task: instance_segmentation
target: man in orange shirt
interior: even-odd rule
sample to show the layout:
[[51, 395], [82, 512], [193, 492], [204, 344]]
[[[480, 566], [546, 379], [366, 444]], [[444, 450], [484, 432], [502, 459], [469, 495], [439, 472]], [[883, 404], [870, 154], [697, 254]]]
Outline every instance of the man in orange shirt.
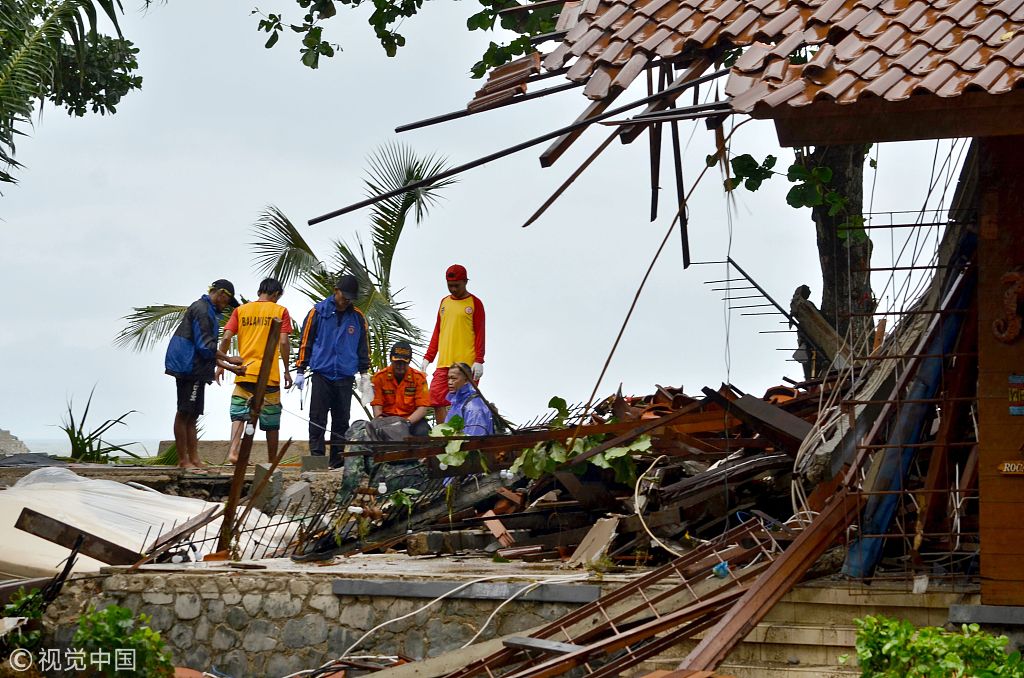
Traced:
[[464, 266], [455, 263], [446, 270], [446, 281], [450, 294], [441, 300], [433, 333], [420, 370], [425, 373], [429, 364], [437, 358], [437, 364], [430, 386], [430, 404], [435, 410], [435, 421], [444, 422], [449, 404], [448, 398], [448, 367], [459, 362], [471, 365], [473, 379], [478, 382], [482, 376], [485, 348], [485, 314], [482, 301], [467, 291], [468, 274]]
[[[228, 463], [237, 463], [244, 426], [250, 415], [249, 401], [255, 390], [272, 320], [278, 317], [281, 321], [278, 348], [280, 357], [284, 364], [284, 388], [292, 387], [292, 378], [289, 371], [290, 339], [292, 324], [287, 308], [276, 303], [283, 294], [283, 286], [277, 279], [268, 278], [262, 281], [258, 289], [258, 300], [237, 307], [225, 326], [220, 346], [221, 351], [227, 352], [232, 338], [237, 335], [240, 355], [247, 368], [245, 375], [236, 377], [230, 408], [232, 427]], [[268, 458], [272, 463], [277, 457], [281, 412], [280, 369], [275, 355], [259, 417], [260, 428], [266, 433]], [[216, 376], [219, 384], [223, 371], [219, 368]]]
[[429, 426], [425, 419], [430, 403], [430, 399], [425, 375], [420, 371], [409, 366], [412, 356], [412, 347], [407, 341], [397, 341], [390, 351], [390, 366], [372, 376], [374, 397], [371, 403], [374, 418], [389, 417], [399, 417], [406, 420], [410, 426], [410, 435], [422, 436], [429, 435]]

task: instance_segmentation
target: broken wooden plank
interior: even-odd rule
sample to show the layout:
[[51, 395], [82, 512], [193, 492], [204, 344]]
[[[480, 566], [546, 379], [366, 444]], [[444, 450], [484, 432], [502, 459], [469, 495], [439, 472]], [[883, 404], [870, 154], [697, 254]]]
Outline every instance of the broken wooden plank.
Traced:
[[645, 531], [643, 525], [646, 524], [647, 528], [651, 529], [664, 526], [680, 526], [682, 520], [679, 506], [673, 506], [644, 515], [643, 521], [635, 514], [622, 518], [619, 524], [619, 529], [623, 532], [636, 533]]
[[616, 536], [619, 522], [619, 517], [611, 517], [598, 520], [588, 532], [565, 566], [571, 568], [589, 565], [606, 553], [609, 546]]
[[139, 559], [139, 553], [33, 510], [34, 509], [24, 507], [14, 527], [69, 549], [73, 548], [79, 535], [85, 536], [80, 551], [85, 555], [110, 565], [131, 565]]
[[[484, 520], [484, 524], [502, 547], [508, 548], [515, 544], [515, 540], [501, 521], [496, 519]], [[492, 509], [482, 514], [481, 517], [487, 518], [497, 516]]]
[[565, 654], [578, 651], [584, 648], [580, 645], [524, 636], [515, 636], [504, 639], [503, 645], [508, 648], [542, 652], [548, 654]]
[[702, 390], [708, 397], [728, 406], [730, 412], [751, 428], [783, 445], [794, 454], [811, 430], [813, 425], [768, 402], [749, 395], [744, 395], [729, 403], [716, 392], [706, 387]]
[[845, 486], [785, 550], [730, 607], [718, 623], [705, 636], [678, 667], [679, 671], [668, 675], [672, 678], [684, 678], [686, 670], [714, 670], [735, 647], [764, 617], [779, 599], [795, 586], [814, 563], [843, 533], [859, 510], [861, 498], [852, 496]]
[[581, 481], [579, 477], [571, 471], [555, 471], [554, 476], [569, 493], [573, 498], [577, 500], [582, 508], [589, 510], [615, 510], [620, 508], [620, 503], [611, 493], [603, 483]]
[[222, 511], [222, 507], [215, 506], [208, 509], [177, 526], [158, 536], [146, 552], [150, 554], [149, 558], [155, 557], [155, 551], [160, 548], [166, 545], [171, 546], [182, 538], [191, 534], [201, 527], [207, 524], [218, 517]]

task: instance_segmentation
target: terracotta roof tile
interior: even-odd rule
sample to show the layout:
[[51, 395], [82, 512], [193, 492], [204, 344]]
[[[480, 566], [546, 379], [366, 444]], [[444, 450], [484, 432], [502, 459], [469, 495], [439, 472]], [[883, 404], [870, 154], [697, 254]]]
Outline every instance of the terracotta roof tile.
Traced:
[[795, 5], [790, 5], [787, 9], [773, 18], [758, 31], [759, 38], [763, 37], [763, 39], [773, 41], [778, 38], [785, 28], [800, 20], [800, 8]]
[[[858, 28], [861, 35], [868, 35], [861, 25], [865, 20], [872, 16], [876, 16], [868, 8], [857, 6], [846, 13], [846, 15], [833, 24], [832, 30], [833, 40], [838, 40], [850, 33], [854, 28]], [[881, 17], [877, 23], [881, 24]]]
[[965, 88], [969, 83], [973, 76], [970, 72], [956, 71], [943, 85], [936, 93], [939, 97], [948, 98], [958, 96]]
[[877, 78], [863, 90], [862, 96], [872, 96], [881, 98], [885, 98], [888, 91], [899, 83], [906, 77], [906, 73], [898, 68], [891, 68]]
[[[751, 112], [754, 107], [805, 106], [814, 101], [832, 101], [844, 104], [874, 97], [897, 102], [913, 96], [956, 97], [968, 91], [1002, 92], [1024, 87], [1024, 0], [567, 0], [558, 21], [559, 29], [568, 31], [560, 44], [542, 60], [548, 70], [569, 66], [568, 79], [586, 83], [584, 94], [595, 101], [619, 93], [661, 57], [685, 68], [697, 56], [720, 58], [724, 50], [736, 47], [746, 48], [734, 65], [726, 90], [737, 112]], [[480, 96], [510, 96], [520, 92], [528, 74], [515, 71], [520, 76], [482, 88]], [[791, 64], [790, 55], [807, 46], [811, 60], [805, 64]]]
[[835, 48], [831, 45], [823, 45], [814, 56], [801, 70], [801, 75], [806, 78], [812, 81], [820, 84], [822, 78], [827, 75], [832, 68], [832, 65], [835, 54]]
[[[949, 19], [942, 18], [916, 38], [914, 42], [922, 42], [941, 50], [949, 49], [952, 45], [948, 45], [949, 39], [954, 28], [958, 27], [956, 23]], [[945, 47], [943, 43], [947, 43]]]
[[918, 83], [914, 91], [920, 93], [936, 94], [945, 83], [948, 80], [956, 74], [958, 70], [957, 66], [947, 61], [940, 64]]
[[750, 72], [760, 70], [765, 62], [766, 58], [770, 55], [770, 47], [763, 43], [755, 43], [745, 50], [742, 55], [738, 58], [734, 65], [735, 70], [741, 72]]
[[844, 9], [847, 0], [826, 0], [823, 4], [819, 6], [815, 12], [807, 19], [808, 23], [815, 23], [830, 24], [834, 23], [833, 18], [836, 14]]
[[994, 56], [1005, 58], [1016, 67], [1024, 67], [1024, 31], [1017, 33], [1009, 40], [996, 52]]
[[707, 21], [713, 21], [726, 22], [732, 14], [738, 10], [742, 12], [744, 3], [739, 0], [724, 0], [715, 10], [707, 15]]
[[990, 43], [1008, 30], [1007, 26], [1009, 22], [1005, 16], [997, 12], [992, 12], [983, 22], [970, 31], [968, 35], [977, 37], [982, 41]]
[[975, 38], [967, 38], [945, 56], [944, 60], [948, 61], [958, 66], [960, 70], [967, 71], [973, 71], [980, 70], [988, 60], [982, 61], [981, 42]]

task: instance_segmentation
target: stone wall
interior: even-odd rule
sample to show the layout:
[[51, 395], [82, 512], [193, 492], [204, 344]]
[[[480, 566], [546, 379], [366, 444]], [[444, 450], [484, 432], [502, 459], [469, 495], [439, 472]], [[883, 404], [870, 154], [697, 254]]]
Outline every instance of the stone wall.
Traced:
[[0, 456], [5, 454], [9, 455], [29, 453], [30, 451], [24, 443], [7, 430], [0, 429]]
[[[425, 599], [370, 597], [338, 597], [330, 589], [338, 574], [285, 572], [235, 573], [221, 571], [208, 573], [117, 573], [102, 579], [70, 583], [46, 615], [55, 632], [53, 643], [67, 645], [74, 631], [74, 619], [88, 603], [102, 607], [114, 603], [151, 616], [151, 627], [160, 632], [173, 653], [176, 664], [203, 670], [213, 666], [231, 676], [283, 676], [301, 669], [314, 668], [344, 652], [367, 631], [384, 622], [405, 615], [430, 602]], [[376, 631], [357, 647], [356, 654], [401, 654], [417, 660], [457, 648], [469, 641], [501, 601], [444, 600], [424, 611]], [[480, 637], [486, 639], [535, 627], [566, 614], [574, 605], [516, 601], [504, 607]]]

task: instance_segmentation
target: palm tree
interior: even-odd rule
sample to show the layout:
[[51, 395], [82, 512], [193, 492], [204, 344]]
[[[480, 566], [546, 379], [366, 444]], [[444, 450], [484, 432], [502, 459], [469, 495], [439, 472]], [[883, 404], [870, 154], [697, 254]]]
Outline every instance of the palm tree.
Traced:
[[[371, 212], [371, 245], [368, 249], [357, 234], [354, 247], [340, 240], [334, 240], [326, 258], [314, 252], [292, 221], [276, 206], [267, 206], [254, 225], [256, 239], [252, 244], [256, 273], [277, 278], [286, 286], [295, 286], [314, 303], [330, 295], [337, 275], [347, 273], [354, 275], [359, 282], [363, 296], [356, 305], [366, 316], [370, 329], [371, 363], [376, 370], [387, 366], [390, 347], [395, 341], [405, 340], [416, 346], [423, 346], [423, 333], [407, 317], [409, 304], [399, 299], [401, 289], [395, 289], [391, 281], [392, 265], [399, 240], [410, 217], [418, 224], [428, 215], [429, 209], [437, 204], [439, 190], [455, 182], [450, 179], [376, 203]], [[380, 195], [446, 170], [446, 161], [438, 156], [418, 157], [409, 147], [389, 143], [370, 156], [364, 185], [369, 195]], [[128, 323], [115, 339], [115, 345], [141, 350], [148, 349], [174, 331], [187, 307], [163, 304], [134, 309], [125, 319]], [[297, 341], [297, 327], [292, 340]]]
[[11, 172], [20, 166], [14, 158], [16, 137], [26, 135], [25, 128], [29, 127], [36, 100], [41, 99], [60, 81], [60, 58], [71, 44], [80, 64], [84, 64], [87, 52], [91, 47], [89, 40], [96, 38], [97, 7], [118, 27], [117, 14], [122, 9], [120, 0], [54, 0], [44, 3], [37, 0], [4, 0], [0, 5], [0, 183], [12, 183], [16, 181]]

